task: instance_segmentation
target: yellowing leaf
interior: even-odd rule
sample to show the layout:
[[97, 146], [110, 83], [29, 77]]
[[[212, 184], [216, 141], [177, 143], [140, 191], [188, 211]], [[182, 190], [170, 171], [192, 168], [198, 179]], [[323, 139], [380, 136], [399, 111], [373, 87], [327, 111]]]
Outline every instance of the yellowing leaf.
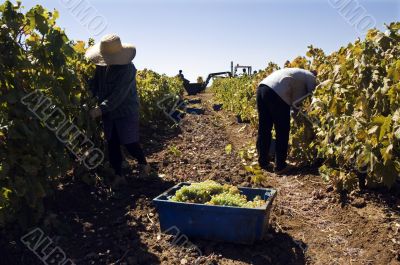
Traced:
[[229, 144], [225, 147], [225, 151], [227, 155], [230, 155], [232, 152], [232, 146], [233, 145]]
[[58, 10], [54, 10], [52, 14], [53, 14], [54, 21], [55, 20], [59, 18], [59, 11]]
[[77, 41], [77, 42], [73, 47], [76, 52], [81, 53], [85, 53], [86, 49], [85, 48], [85, 42], [83, 41]]
[[368, 130], [368, 134], [374, 134], [378, 131], [379, 127], [380, 126], [376, 125], [374, 126], [370, 129]]
[[379, 140], [381, 140], [387, 133], [391, 131], [392, 117], [391, 115], [387, 116], [389, 117], [379, 116], [373, 118], [373, 123], [378, 124], [380, 127], [379, 136]]
[[393, 146], [391, 143], [388, 147], [380, 149], [382, 150], [380, 151], [385, 164], [388, 163], [386, 162], [392, 159], [392, 154]]
[[396, 130], [395, 135], [396, 139], [399, 140], [400, 140], [400, 127]]

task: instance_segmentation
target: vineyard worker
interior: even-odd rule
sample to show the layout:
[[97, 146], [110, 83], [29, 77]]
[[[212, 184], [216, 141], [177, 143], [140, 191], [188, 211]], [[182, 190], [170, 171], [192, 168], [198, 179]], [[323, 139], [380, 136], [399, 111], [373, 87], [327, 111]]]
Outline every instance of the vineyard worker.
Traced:
[[272, 136], [271, 132], [274, 125], [276, 135], [275, 158], [275, 166], [274, 171], [278, 174], [284, 174], [288, 172], [290, 168], [286, 162], [287, 157], [290, 126], [290, 109], [296, 103], [312, 93], [315, 90], [317, 71], [312, 72], [297, 68], [284, 68], [273, 73], [263, 80], [260, 84], [257, 90], [257, 107], [259, 115], [259, 123], [257, 144], [257, 148], [259, 156], [259, 165], [264, 169], [271, 170], [269, 154]]
[[133, 45], [127, 44], [122, 44], [120, 38], [115, 35], [107, 35], [102, 38], [100, 43], [89, 48], [86, 53], [85, 56], [96, 65], [96, 69], [94, 77], [91, 81], [91, 89], [95, 97], [98, 99], [99, 106], [89, 111], [92, 118], [96, 118], [102, 116], [104, 128], [105, 137], [108, 143], [108, 152], [110, 163], [117, 176], [113, 183], [114, 188], [127, 182], [122, 174], [122, 160], [121, 145], [125, 146], [130, 155], [137, 159], [140, 178], [149, 175], [150, 167], [147, 162], [139, 142], [139, 103], [136, 85], [136, 74], [137, 70], [132, 62], [136, 54], [136, 49]]
[[184, 71], [180, 70], [179, 71], [178, 77], [183, 80], [185, 79], [184, 74], [183, 76], [183, 72]]
[[179, 74], [176, 76], [181, 79], [185, 87], [191, 82], [185, 78], [183, 74], [183, 71], [181, 70], [179, 70]]

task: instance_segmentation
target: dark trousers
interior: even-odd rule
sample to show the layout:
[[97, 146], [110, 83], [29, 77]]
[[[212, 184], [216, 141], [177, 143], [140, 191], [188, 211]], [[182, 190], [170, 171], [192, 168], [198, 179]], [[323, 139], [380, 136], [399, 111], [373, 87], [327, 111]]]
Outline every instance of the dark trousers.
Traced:
[[[117, 175], [122, 175], [122, 158], [121, 145], [119, 139], [117, 130], [114, 125], [111, 138], [108, 142], [108, 148], [109, 160], [112, 167]], [[139, 143], [135, 142], [136, 143], [124, 144], [129, 154], [137, 160], [139, 164], [143, 164], [144, 166], [147, 162], [142, 149]]]
[[272, 136], [271, 132], [274, 125], [276, 135], [276, 145], [275, 156], [276, 168], [280, 169], [285, 167], [288, 149], [288, 145], [290, 128], [290, 106], [278, 95], [269, 87], [261, 84], [257, 90], [257, 107], [259, 115], [259, 124], [258, 131], [257, 148], [259, 156], [259, 161], [260, 165], [267, 165], [270, 161], [269, 153]]

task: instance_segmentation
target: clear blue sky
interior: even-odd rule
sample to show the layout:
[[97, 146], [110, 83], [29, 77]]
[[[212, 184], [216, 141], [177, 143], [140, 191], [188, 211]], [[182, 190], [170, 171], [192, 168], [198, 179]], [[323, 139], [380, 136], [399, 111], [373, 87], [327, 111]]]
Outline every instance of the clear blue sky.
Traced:
[[[137, 48], [137, 56], [134, 61], [139, 69], [147, 68], [170, 75], [176, 75], [179, 69], [183, 69], [185, 76], [194, 81], [198, 75], [205, 77], [211, 72], [229, 70], [231, 61], [245, 65], [252, 65], [254, 69], [263, 69], [268, 61], [273, 61], [281, 65], [288, 59], [292, 59], [298, 55], [304, 55], [308, 45], [312, 44], [329, 52], [333, 51], [362, 35], [354, 26], [350, 25], [332, 5], [346, 0], [186, 0], [43, 0], [39, 1], [22, 0], [23, 6], [30, 7], [39, 3], [49, 9], [57, 9], [60, 13], [59, 25], [64, 28], [71, 39], [86, 40], [94, 34], [78, 21], [77, 17], [66, 6], [81, 2], [86, 6], [90, 4], [97, 9], [97, 13], [107, 19], [107, 27], [104, 33], [118, 33], [123, 41], [133, 43]], [[376, 26], [382, 30], [384, 23], [400, 21], [400, 0], [350, 0], [361, 5], [369, 15], [377, 21]]]

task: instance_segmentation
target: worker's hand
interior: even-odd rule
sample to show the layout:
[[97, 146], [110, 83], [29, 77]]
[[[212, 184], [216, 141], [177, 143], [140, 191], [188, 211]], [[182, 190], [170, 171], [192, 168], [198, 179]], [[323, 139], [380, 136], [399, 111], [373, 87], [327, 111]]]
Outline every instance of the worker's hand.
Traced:
[[90, 115], [92, 119], [95, 119], [101, 116], [102, 116], [102, 112], [100, 108], [99, 107], [95, 107], [97, 108], [92, 109], [89, 111], [89, 115]]
[[300, 114], [301, 116], [300, 111], [302, 111], [297, 108], [292, 108], [291, 112], [291, 116], [293, 119], [295, 123], [299, 123], [300, 122], [301, 124], [301, 119]]
[[299, 108], [295, 107], [292, 107], [291, 112], [292, 110], [292, 115], [295, 116], [296, 115], [297, 116], [299, 112]]

